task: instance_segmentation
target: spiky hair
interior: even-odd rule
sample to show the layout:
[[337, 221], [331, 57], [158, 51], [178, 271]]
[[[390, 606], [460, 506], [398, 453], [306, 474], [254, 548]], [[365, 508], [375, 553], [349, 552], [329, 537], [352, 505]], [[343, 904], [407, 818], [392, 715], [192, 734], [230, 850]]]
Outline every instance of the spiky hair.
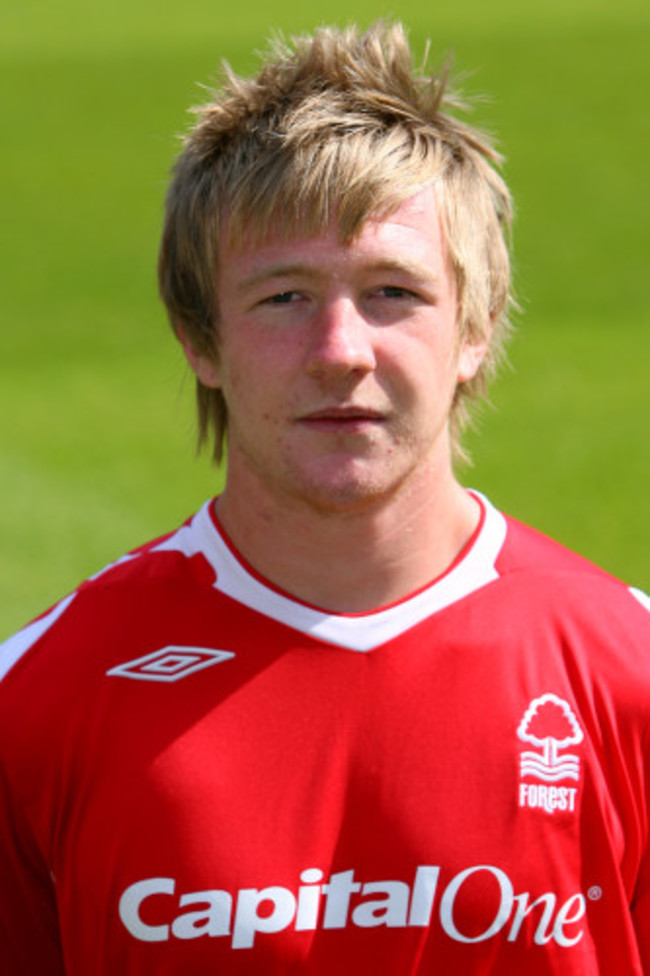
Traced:
[[[174, 327], [200, 355], [219, 356], [219, 297], [216, 291], [220, 241], [251, 244], [269, 234], [321, 233], [335, 218], [342, 241], [352, 241], [370, 216], [384, 217], [425, 184], [435, 181], [448, 250], [457, 281], [459, 337], [473, 341], [489, 341], [489, 351], [476, 378], [458, 386], [452, 409], [453, 444], [458, 454], [467, 401], [481, 393], [502, 352], [511, 298], [507, 236], [511, 215], [510, 193], [498, 172], [500, 157], [488, 137], [455, 117], [465, 106], [447, 87], [447, 71], [416, 70], [403, 26], [379, 21], [363, 33], [356, 28], [323, 28], [289, 42], [276, 36], [257, 76], [240, 78], [224, 62], [219, 86], [200, 110], [175, 166], [168, 194], [159, 265], [160, 289]], [[220, 391], [197, 382], [200, 441], [214, 435], [214, 459], [220, 460], [227, 423], [227, 406]]]

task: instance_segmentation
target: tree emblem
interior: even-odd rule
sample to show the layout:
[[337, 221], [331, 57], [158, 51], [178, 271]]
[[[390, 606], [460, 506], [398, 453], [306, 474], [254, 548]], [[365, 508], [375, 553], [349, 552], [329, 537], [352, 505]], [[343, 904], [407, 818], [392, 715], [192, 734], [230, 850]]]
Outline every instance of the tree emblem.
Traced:
[[568, 778], [579, 780], [580, 758], [576, 755], [568, 753], [559, 754], [559, 750], [582, 742], [584, 735], [570, 706], [566, 701], [551, 693], [547, 693], [531, 702], [517, 730], [518, 737], [523, 741], [528, 742], [542, 749], [542, 754], [531, 751], [523, 752], [521, 758], [521, 776], [527, 775], [550, 782]]

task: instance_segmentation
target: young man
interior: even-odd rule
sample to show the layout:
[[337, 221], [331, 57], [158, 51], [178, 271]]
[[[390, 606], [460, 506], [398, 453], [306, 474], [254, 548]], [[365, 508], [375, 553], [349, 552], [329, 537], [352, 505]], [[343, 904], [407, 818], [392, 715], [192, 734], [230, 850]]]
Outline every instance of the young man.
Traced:
[[212, 437], [218, 459], [227, 428], [228, 464], [225, 491], [175, 532], [121, 559], [13, 638], [1, 649], [0, 954], [6, 974], [371, 973], [642, 973], [650, 968], [650, 883], [647, 731], [650, 696], [647, 605], [643, 597], [590, 564], [497, 512], [486, 499], [459, 486], [452, 465], [467, 401], [482, 389], [505, 335], [509, 293], [506, 232], [510, 201], [488, 141], [447, 114], [443, 80], [416, 77], [402, 29], [379, 24], [367, 32], [324, 30], [274, 53], [255, 80], [228, 77], [187, 140], [171, 184], [160, 266], [162, 294], [197, 380], [201, 437]]

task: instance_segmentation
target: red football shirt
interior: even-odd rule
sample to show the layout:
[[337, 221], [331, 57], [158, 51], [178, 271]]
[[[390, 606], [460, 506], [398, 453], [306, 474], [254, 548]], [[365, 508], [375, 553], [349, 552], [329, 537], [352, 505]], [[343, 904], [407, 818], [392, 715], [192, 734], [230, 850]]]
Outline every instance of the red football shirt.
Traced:
[[0, 648], [0, 956], [6, 974], [266, 974], [565, 973], [637, 973], [650, 970], [650, 859], [648, 851], [648, 726], [650, 683], [647, 606], [642, 596], [544, 537], [506, 518], [484, 501], [481, 526], [445, 575], [409, 598], [373, 613], [336, 616], [298, 602], [257, 577], [225, 540], [208, 505], [175, 533], [137, 551], [105, 570]]

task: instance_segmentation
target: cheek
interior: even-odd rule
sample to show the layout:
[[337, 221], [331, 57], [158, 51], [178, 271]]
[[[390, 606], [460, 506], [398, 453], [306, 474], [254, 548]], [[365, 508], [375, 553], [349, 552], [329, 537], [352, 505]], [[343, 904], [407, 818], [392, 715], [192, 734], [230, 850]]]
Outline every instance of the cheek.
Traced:
[[406, 388], [410, 387], [416, 397], [424, 392], [426, 396], [441, 397], [448, 386], [455, 386], [457, 374], [462, 367], [458, 351], [451, 337], [442, 336], [433, 339], [430, 335], [419, 341], [404, 344], [397, 350], [392, 358], [392, 375]]
[[277, 366], [262, 348], [247, 346], [246, 341], [241, 341], [224, 351], [222, 367], [220, 371], [221, 387], [231, 418], [239, 417], [243, 423], [266, 422], [271, 414], [277, 411], [278, 398], [286, 394], [286, 386], [279, 377]]

